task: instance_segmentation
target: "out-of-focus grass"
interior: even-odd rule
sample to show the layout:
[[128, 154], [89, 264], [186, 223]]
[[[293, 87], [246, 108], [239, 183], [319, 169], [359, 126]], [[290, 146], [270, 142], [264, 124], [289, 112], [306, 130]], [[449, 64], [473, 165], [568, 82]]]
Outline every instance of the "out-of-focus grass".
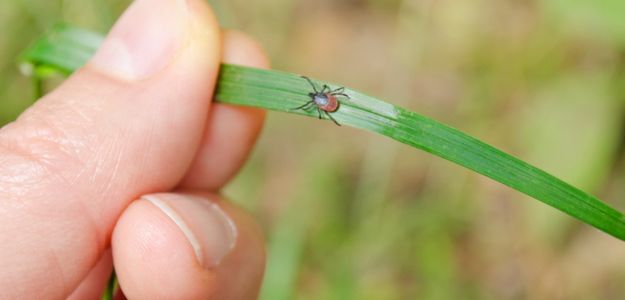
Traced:
[[[625, 295], [625, 249], [621, 243], [535, 201], [512, 201], [521, 196], [468, 171], [383, 139], [350, 129], [279, 114], [271, 115], [266, 131], [248, 165], [224, 193], [254, 212], [268, 234], [270, 258], [262, 299], [519, 299], [614, 299]], [[405, 101], [399, 104], [459, 127], [486, 141], [508, 149], [564, 179], [624, 209], [625, 158], [623, 154], [625, 86], [625, 21], [621, 21], [622, 1], [499, 1], [409, 0], [291, 1], [211, 0], [224, 26], [248, 31], [265, 45], [276, 67], [342, 83], [363, 91]], [[10, 121], [31, 102], [31, 83], [17, 73], [16, 55], [44, 29], [62, 19], [103, 33], [123, 9], [127, 1], [29, 1], [11, 0], [0, 2], [0, 25], [5, 29], [0, 38], [0, 124]]]

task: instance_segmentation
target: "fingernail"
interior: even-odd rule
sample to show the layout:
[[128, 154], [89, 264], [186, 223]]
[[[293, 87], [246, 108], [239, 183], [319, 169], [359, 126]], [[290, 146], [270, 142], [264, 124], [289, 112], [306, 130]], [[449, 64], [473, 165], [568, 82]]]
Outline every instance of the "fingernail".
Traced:
[[228, 215], [215, 203], [199, 196], [162, 193], [164, 194], [154, 194], [143, 196], [142, 198], [152, 203], [173, 221], [181, 230], [191, 245], [200, 264], [205, 268], [212, 268], [220, 264], [221, 260], [235, 247], [237, 236], [237, 232], [236, 225]]
[[116, 23], [100, 48], [90, 62], [91, 66], [115, 77], [130, 80], [134, 80], [146, 78], [162, 69], [171, 62], [180, 46], [184, 33], [185, 23], [188, 19], [188, 9], [184, 0], [135, 0]]

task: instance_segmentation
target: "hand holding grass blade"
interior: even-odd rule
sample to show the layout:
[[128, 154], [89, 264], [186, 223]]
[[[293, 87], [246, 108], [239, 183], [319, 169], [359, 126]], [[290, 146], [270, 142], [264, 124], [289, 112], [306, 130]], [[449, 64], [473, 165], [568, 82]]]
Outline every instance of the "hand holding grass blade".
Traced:
[[[429, 118], [382, 101], [350, 89], [343, 89], [343, 93], [350, 99], [341, 100], [340, 107], [330, 115], [338, 123], [375, 132], [441, 157], [484, 175], [556, 208], [621, 240], [625, 240], [625, 216], [598, 199], [535, 167], [459, 131]], [[318, 110], [292, 110], [310, 100], [311, 87], [301, 76], [283, 72], [256, 69], [233, 65], [223, 64], [219, 76], [215, 98], [218, 102], [256, 107], [271, 110], [317, 117]], [[97, 48], [102, 39], [99, 34], [67, 25], [59, 25], [33, 44], [23, 55], [23, 61], [33, 68], [35, 76], [41, 77], [52, 69], [64, 74], [69, 74], [84, 64]], [[328, 83], [316, 81], [320, 86]], [[335, 90], [338, 86], [327, 84]]]

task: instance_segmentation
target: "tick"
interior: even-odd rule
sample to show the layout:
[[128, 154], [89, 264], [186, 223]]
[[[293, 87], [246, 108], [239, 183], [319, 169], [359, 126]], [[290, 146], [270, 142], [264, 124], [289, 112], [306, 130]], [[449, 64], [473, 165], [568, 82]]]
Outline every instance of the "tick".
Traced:
[[344, 86], [333, 90], [328, 86], [324, 84], [321, 90], [318, 90], [313, 82], [307, 76], [300, 76], [305, 79], [306, 79], [313, 89], [313, 92], [307, 93], [311, 100], [300, 106], [292, 109], [295, 110], [301, 109], [305, 111], [313, 107], [316, 107], [319, 119], [322, 119], [322, 112], [337, 125], [341, 126], [331, 115], [330, 113], [337, 111], [340, 105], [340, 102], [337, 96], [342, 96], [349, 99], [350, 97], [344, 93]]

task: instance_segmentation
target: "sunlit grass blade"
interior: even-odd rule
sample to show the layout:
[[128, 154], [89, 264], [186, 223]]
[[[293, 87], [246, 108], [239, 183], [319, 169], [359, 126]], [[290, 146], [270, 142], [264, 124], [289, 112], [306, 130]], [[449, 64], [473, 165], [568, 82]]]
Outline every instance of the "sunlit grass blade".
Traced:
[[[351, 99], [343, 100], [339, 110], [333, 113], [333, 117], [342, 124], [375, 132], [456, 163], [495, 180], [554, 207], [615, 237], [625, 241], [625, 218], [622, 213], [610, 207], [595, 197], [576, 188], [535, 167], [444, 124], [418, 114], [347, 88], [345, 92]], [[233, 104], [250, 106], [277, 111], [317, 117], [316, 110], [306, 111], [291, 109], [306, 102], [311, 88], [299, 75], [277, 71], [264, 70], [225, 64], [221, 67], [216, 94], [216, 101]], [[24, 53], [24, 61], [31, 64], [36, 68], [56, 69], [61, 73], [66, 74], [83, 65], [102, 41], [98, 34], [64, 25], [56, 27]], [[338, 85], [329, 84], [332, 88]], [[316, 83], [324, 84], [323, 80]]]

